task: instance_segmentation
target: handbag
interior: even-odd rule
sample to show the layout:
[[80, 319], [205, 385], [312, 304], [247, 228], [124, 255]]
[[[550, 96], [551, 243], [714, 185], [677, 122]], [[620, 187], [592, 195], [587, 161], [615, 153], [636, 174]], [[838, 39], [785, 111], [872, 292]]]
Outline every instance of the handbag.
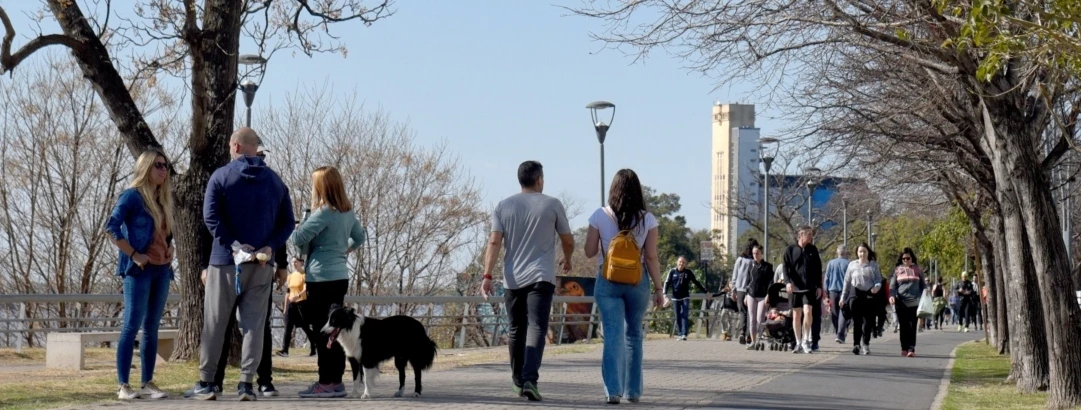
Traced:
[[925, 292], [921, 297], [918, 307], [917, 312], [917, 317], [924, 318], [934, 317], [934, 311], [933, 302], [931, 297], [929, 293]]

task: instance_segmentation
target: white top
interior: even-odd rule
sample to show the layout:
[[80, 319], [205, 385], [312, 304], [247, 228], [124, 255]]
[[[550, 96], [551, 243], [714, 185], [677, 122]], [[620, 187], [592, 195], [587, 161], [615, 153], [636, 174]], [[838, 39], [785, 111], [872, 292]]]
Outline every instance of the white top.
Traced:
[[[614, 219], [608, 212], [612, 212], [610, 206], [596, 209], [589, 219], [589, 225], [598, 230], [601, 244], [601, 251], [602, 257], [597, 258], [599, 267], [602, 263], [608, 246], [611, 241], [620, 231]], [[645, 253], [643, 247], [649, 230], [658, 227], [659, 223], [652, 213], [647, 212], [643, 221], [632, 231], [644, 259]]]

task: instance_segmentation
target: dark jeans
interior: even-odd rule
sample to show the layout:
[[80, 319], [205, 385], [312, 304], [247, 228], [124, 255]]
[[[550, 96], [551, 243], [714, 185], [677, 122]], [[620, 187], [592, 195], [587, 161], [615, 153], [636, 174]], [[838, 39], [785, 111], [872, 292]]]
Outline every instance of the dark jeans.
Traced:
[[867, 297], [871, 292], [863, 292], [856, 290], [857, 296], [850, 301], [849, 313], [853, 322], [853, 346], [868, 345], [874, 331], [878, 314], [878, 304], [877, 296]]
[[505, 290], [505, 303], [509, 318], [508, 343], [513, 384], [520, 387], [526, 382], [537, 383], [545, 345], [552, 301], [555, 285], [549, 282], [540, 282], [520, 288]]
[[812, 302], [812, 330], [811, 328], [812, 336], [811, 340], [812, 342], [812, 346], [817, 347], [819, 343], [821, 330], [822, 318], [822, 304], [821, 299], [817, 297], [816, 293], [817, 291], [813, 289], [809, 291], [810, 298]]
[[674, 307], [676, 319], [676, 336], [686, 336], [688, 332], [690, 300], [688, 299], [683, 299], [674, 301]]
[[741, 338], [746, 339], [748, 331], [748, 308], [745, 302], [746, 292], [742, 291], [736, 291], [736, 305], [738, 306], [739, 318], [739, 334]]
[[288, 353], [293, 341], [294, 328], [299, 328], [305, 335], [309, 341], [310, 351], [313, 354], [317, 352], [313, 334], [310, 324], [305, 322], [301, 310], [306, 301], [287, 303], [286, 313], [284, 316], [284, 332], [281, 352]]
[[960, 303], [960, 312], [961, 312], [959, 324], [963, 325], [964, 327], [968, 327], [973, 324], [975, 317], [975, 312], [973, 308], [974, 303], [966, 299], [962, 299]]
[[917, 306], [910, 307], [899, 301], [895, 305], [896, 313], [900, 328], [900, 344], [903, 351], [914, 350], [916, 346], [917, 328]]
[[[273, 303], [272, 294], [270, 299], [266, 322], [264, 330], [263, 347], [261, 355], [260, 364], [257, 369], [257, 385], [262, 386], [272, 383], [272, 360], [271, 355], [272, 345], [272, 336], [270, 323], [273, 310]], [[232, 340], [233, 330], [236, 325], [236, 314], [230, 316], [223, 344], [222, 351], [217, 367], [213, 383], [222, 391], [224, 379], [225, 371], [228, 365], [229, 355]]]
[[831, 321], [833, 326], [836, 331], [837, 338], [843, 342], [846, 338], [848, 323], [848, 318], [843, 313], [839, 306], [841, 292], [830, 291], [829, 295], [831, 303]]
[[339, 344], [335, 343], [328, 349], [326, 345], [327, 336], [319, 330], [327, 323], [330, 306], [334, 304], [342, 305], [348, 289], [348, 279], [322, 282], [306, 282], [308, 296], [302, 309], [302, 313], [312, 328], [311, 340], [316, 346], [318, 357], [318, 367], [319, 383], [326, 384], [337, 384], [342, 382], [346, 362], [344, 352]]

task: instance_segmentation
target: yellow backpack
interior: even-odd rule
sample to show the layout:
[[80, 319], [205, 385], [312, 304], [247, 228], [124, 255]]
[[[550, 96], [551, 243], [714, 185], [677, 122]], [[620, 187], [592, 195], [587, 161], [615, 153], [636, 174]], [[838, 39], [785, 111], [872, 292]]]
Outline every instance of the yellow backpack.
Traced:
[[[621, 230], [610, 242], [602, 266], [604, 278], [610, 282], [631, 285], [637, 285], [641, 279], [643, 273], [642, 262], [642, 255], [632, 231], [628, 230]], [[618, 222], [609, 209], [605, 206], [604, 211], [618, 226]]]

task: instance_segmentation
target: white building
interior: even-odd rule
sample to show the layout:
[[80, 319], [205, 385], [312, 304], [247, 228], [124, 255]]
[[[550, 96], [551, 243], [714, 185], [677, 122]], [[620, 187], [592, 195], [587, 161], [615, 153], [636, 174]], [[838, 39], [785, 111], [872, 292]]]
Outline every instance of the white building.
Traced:
[[754, 127], [755, 114], [754, 105], [728, 104], [716, 103], [712, 110], [712, 164], [711, 229], [716, 235], [714, 240], [730, 254], [738, 253], [737, 237], [751, 227], [748, 223], [740, 220], [728, 211], [735, 206], [739, 197], [750, 195], [758, 195], [758, 185], [756, 181], [759, 165], [759, 144], [760, 130]]

